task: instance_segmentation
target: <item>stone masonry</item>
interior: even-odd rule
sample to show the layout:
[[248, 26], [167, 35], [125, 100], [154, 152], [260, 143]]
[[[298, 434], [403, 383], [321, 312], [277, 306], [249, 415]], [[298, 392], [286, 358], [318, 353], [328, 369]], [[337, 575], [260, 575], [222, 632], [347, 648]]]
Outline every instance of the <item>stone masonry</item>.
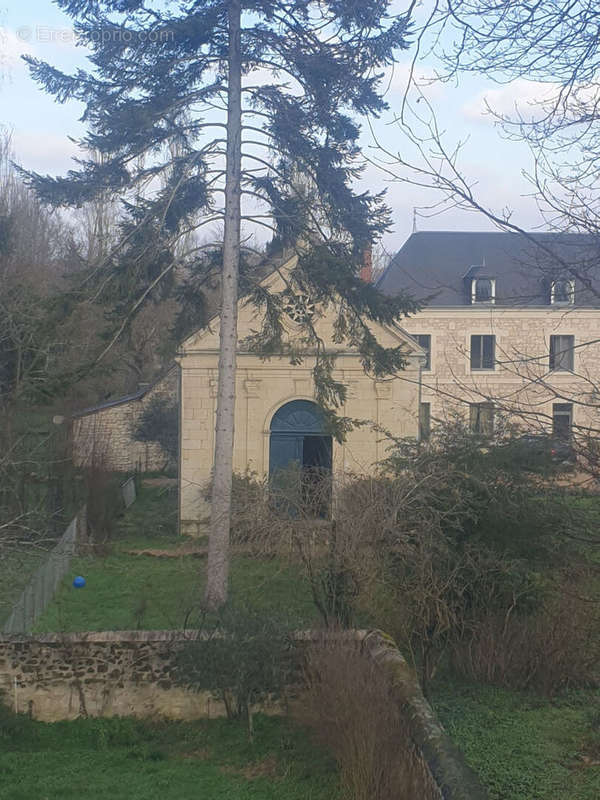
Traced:
[[176, 401], [179, 395], [179, 370], [175, 364], [162, 378], [146, 390], [128, 398], [90, 409], [73, 418], [71, 428], [74, 461], [77, 466], [88, 466], [94, 458], [112, 470], [124, 472], [143, 471], [158, 471], [164, 468], [168, 460], [168, 456], [157, 443], [145, 443], [134, 440], [132, 435], [144, 410], [153, 399], [158, 396], [170, 398]]

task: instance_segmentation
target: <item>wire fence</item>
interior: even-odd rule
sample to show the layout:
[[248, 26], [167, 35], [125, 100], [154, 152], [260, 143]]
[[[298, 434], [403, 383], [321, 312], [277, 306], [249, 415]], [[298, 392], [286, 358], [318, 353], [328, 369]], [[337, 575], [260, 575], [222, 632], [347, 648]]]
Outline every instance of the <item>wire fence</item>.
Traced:
[[[47, 559], [37, 570], [17, 601], [3, 627], [2, 632], [8, 634], [26, 633], [30, 631], [51, 602], [62, 580], [69, 570], [72, 558], [77, 555], [81, 545], [87, 543], [87, 514], [85, 505], [71, 521], [55, 547], [51, 550]], [[127, 509], [137, 498], [135, 478], [131, 477], [120, 486], [124, 505]]]
[[38, 569], [14, 606], [3, 628], [3, 633], [22, 633], [29, 632], [53, 598], [62, 579], [68, 572], [72, 558], [76, 553], [78, 544], [87, 536], [86, 510], [84, 506], [72, 520], [56, 545], [50, 552], [47, 560]]

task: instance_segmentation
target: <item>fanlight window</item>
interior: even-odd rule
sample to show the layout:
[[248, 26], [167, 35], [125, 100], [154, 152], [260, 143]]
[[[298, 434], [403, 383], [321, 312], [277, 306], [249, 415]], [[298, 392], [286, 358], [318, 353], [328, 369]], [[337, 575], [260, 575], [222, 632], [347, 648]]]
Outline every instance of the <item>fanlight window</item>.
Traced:
[[487, 278], [478, 278], [471, 281], [471, 303], [495, 303], [495, 279]]
[[313, 319], [316, 310], [315, 305], [308, 295], [302, 294], [297, 295], [290, 295], [285, 298], [283, 308], [285, 312], [292, 321], [298, 324], [303, 324]]
[[550, 295], [551, 304], [560, 305], [572, 304], [574, 301], [574, 282], [570, 280], [561, 280], [552, 281], [551, 286], [551, 297]]

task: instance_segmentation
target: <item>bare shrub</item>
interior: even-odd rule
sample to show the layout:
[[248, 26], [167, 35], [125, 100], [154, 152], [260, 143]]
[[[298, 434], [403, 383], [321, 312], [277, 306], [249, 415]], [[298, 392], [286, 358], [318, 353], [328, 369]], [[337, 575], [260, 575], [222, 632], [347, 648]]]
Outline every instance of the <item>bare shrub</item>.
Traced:
[[510, 609], [506, 614], [492, 613], [482, 616], [474, 630], [462, 641], [456, 643], [452, 650], [452, 664], [457, 671], [468, 678], [516, 689], [531, 689], [546, 695], [553, 695], [564, 689], [597, 686], [600, 680], [600, 617], [597, 605], [589, 600], [572, 594], [573, 586], [557, 585], [541, 607], [530, 613], [524, 613], [518, 609]]
[[96, 555], [105, 555], [109, 553], [114, 535], [117, 516], [123, 511], [123, 502], [119, 484], [119, 476], [110, 471], [108, 458], [110, 439], [108, 432], [101, 428], [90, 433], [86, 464], [83, 471], [86, 496], [88, 537]]
[[[457, 664], [465, 663], [463, 671], [486, 680], [554, 686], [576, 682], [583, 669], [575, 646], [564, 645], [559, 668], [559, 620], [569, 615], [548, 602], [561, 590], [556, 577], [564, 565], [581, 563], [580, 543], [585, 543], [595, 521], [583, 505], [576, 504], [556, 486], [513, 462], [509, 439], [483, 443], [457, 423], [447, 427], [426, 448], [398, 447], [376, 477], [336, 476], [333, 493], [329, 484], [310, 483], [307, 491], [302, 470], [292, 470], [270, 483], [248, 475], [236, 478], [233, 522], [234, 542], [258, 557], [290, 558], [301, 565], [322, 619], [326, 627], [347, 627], [365, 619], [392, 634], [419, 672], [424, 693], [445, 657], [455, 654]], [[509, 668], [501, 636], [521, 638], [532, 651], [530, 661], [517, 662], [516, 654]], [[542, 666], [535, 667], [536, 680], [529, 677], [534, 664], [547, 663], [548, 678], [542, 678]], [[464, 661], [470, 651], [475, 661], [489, 661], [484, 667]], [[552, 662], [562, 677], [548, 677]], [[583, 605], [578, 616], [584, 621], [589, 612]], [[512, 648], [524, 655], [525, 646]], [[325, 503], [330, 513], [323, 515]]]
[[306, 688], [292, 711], [299, 721], [313, 729], [318, 737], [338, 761], [344, 798], [352, 800], [424, 800], [440, 796], [435, 794], [402, 714], [401, 704], [395, 696], [391, 680], [366, 656], [360, 652], [359, 646], [346, 640], [337, 643], [325, 642], [309, 647], [306, 658], [305, 677]]

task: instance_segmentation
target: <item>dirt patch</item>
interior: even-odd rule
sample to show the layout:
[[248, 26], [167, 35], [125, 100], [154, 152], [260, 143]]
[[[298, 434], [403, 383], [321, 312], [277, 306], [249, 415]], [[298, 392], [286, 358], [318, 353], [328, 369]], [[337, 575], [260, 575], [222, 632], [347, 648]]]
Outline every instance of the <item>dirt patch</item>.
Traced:
[[183, 546], [175, 550], [153, 549], [154, 548], [125, 550], [124, 552], [129, 555], [142, 556], [147, 556], [163, 558], [197, 557], [202, 558], [207, 556], [208, 548], [206, 547]]
[[171, 487], [176, 486], [178, 482], [178, 478], [160, 477], [154, 478], [146, 478], [142, 479], [141, 484], [142, 487], [150, 488], [157, 487]]
[[261, 778], [273, 778], [278, 777], [278, 765], [275, 756], [269, 756], [258, 762], [246, 766], [242, 768], [237, 768], [230, 766], [220, 768], [221, 772], [231, 775], [241, 776], [250, 781]]

